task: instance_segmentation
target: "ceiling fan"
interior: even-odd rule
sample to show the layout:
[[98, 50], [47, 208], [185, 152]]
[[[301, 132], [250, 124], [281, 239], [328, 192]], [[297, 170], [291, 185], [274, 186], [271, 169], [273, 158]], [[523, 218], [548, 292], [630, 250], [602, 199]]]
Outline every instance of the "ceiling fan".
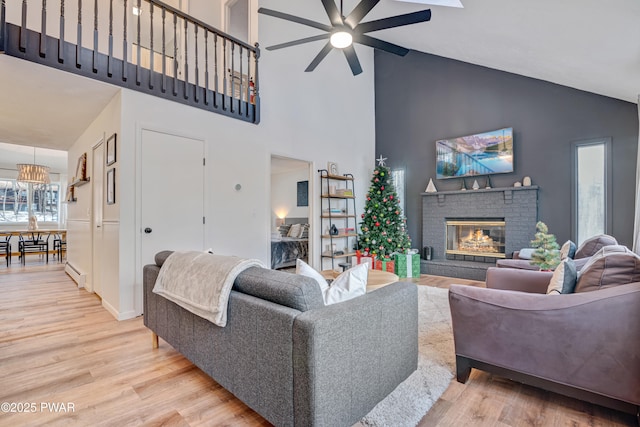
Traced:
[[259, 8], [258, 12], [267, 15], [304, 25], [325, 31], [326, 33], [267, 47], [266, 50], [274, 50], [326, 39], [330, 39], [304, 71], [312, 72], [334, 47], [343, 51], [354, 76], [361, 73], [362, 69], [353, 45], [354, 42], [405, 57], [409, 49], [366, 35], [365, 33], [429, 21], [431, 17], [431, 9], [365, 22], [360, 22], [381, 0], [361, 0], [346, 18], [342, 10], [342, 0], [340, 2], [340, 10], [334, 0], [321, 0], [330, 21], [331, 26], [281, 12], [265, 8]]

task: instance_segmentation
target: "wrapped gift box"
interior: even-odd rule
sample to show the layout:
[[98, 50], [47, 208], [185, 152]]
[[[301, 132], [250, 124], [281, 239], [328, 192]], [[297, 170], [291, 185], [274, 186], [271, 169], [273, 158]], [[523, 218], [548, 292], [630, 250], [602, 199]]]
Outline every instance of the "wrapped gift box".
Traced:
[[395, 273], [401, 278], [414, 278], [420, 276], [420, 258], [417, 250], [409, 250], [407, 254], [399, 254], [397, 253], [394, 255], [395, 259]]
[[396, 272], [395, 271], [395, 262], [390, 258], [383, 258], [385, 259], [375, 261], [375, 269], [385, 271], [392, 273]]
[[373, 269], [375, 265], [375, 256], [365, 255], [360, 251], [358, 250], [356, 251], [356, 255], [354, 258], [353, 256], [352, 265], [356, 265], [360, 264], [365, 263], [369, 264], [368, 268]]

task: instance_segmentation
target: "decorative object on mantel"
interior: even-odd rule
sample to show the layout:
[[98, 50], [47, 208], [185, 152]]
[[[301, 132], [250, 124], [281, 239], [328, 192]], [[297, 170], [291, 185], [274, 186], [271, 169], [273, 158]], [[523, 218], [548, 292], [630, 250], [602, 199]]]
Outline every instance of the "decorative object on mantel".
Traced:
[[522, 185], [522, 183], [518, 181], [517, 181], [512, 185], [515, 187], [521, 187]]
[[460, 189], [460, 191], [465, 191], [467, 190], [466, 185], [464, 178], [462, 180], [462, 185]]
[[475, 179], [472, 188], [474, 190], [478, 190], [480, 187], [478, 183], [477, 179]]
[[489, 189], [493, 188], [491, 186], [490, 176], [487, 176], [486, 184], [485, 189]]
[[532, 182], [530, 177], [529, 176], [525, 176], [523, 179], [522, 184], [523, 186], [528, 187], [532, 185]]
[[87, 154], [85, 151], [78, 159], [76, 170], [76, 174], [73, 180], [74, 182], [77, 181], [85, 181], [87, 180], [86, 167], [87, 158]]
[[436, 193], [437, 191], [437, 190], [433, 182], [432, 178], [430, 178], [428, 185], [425, 190], [426, 193]]

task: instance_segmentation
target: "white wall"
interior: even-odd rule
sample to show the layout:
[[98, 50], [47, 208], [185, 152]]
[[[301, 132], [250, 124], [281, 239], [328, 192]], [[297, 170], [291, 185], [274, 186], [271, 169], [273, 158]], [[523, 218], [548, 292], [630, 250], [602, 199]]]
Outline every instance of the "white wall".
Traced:
[[309, 217], [309, 206], [301, 207], [297, 206], [297, 182], [302, 181], [307, 181], [309, 178], [309, 172], [308, 167], [303, 169], [279, 173], [272, 173], [271, 178], [271, 207], [272, 211], [271, 224], [271, 228], [275, 230], [276, 218], [280, 217], [295, 218], [300, 218]]
[[[78, 159], [83, 153], [87, 153], [87, 176], [94, 181], [74, 189], [77, 202], [68, 204], [68, 216], [67, 223], [68, 231], [67, 242], [68, 250], [67, 259], [70, 264], [79, 271], [87, 275], [86, 289], [93, 292], [92, 273], [92, 186], [96, 179], [93, 175], [92, 154], [92, 149], [101, 139], [105, 140], [114, 133], [118, 133], [117, 144], [118, 161], [120, 161], [119, 153], [122, 139], [120, 131], [121, 109], [121, 94], [118, 93], [69, 150], [68, 163], [69, 177], [74, 176]], [[108, 205], [103, 200], [103, 225], [104, 241], [102, 265], [105, 267], [102, 279], [102, 293], [103, 305], [118, 318], [125, 311], [120, 301], [122, 280], [119, 276], [118, 268], [119, 248], [119, 227], [120, 215], [119, 200], [116, 195], [116, 204]], [[121, 180], [116, 172], [116, 191], [119, 187]], [[103, 182], [106, 182], [106, 176], [103, 176]], [[131, 300], [131, 295], [126, 297]]]
[[[117, 261], [110, 261], [117, 277], [117, 292], [103, 290], [109, 305], [120, 320], [142, 311], [142, 266], [152, 260], [140, 260], [140, 213], [137, 209], [137, 189], [140, 177], [137, 168], [142, 128], [169, 132], [204, 140], [207, 162], [205, 173], [206, 247], [211, 247], [215, 252], [259, 259], [269, 266], [271, 213], [270, 160], [272, 155], [294, 158], [312, 162], [314, 170], [325, 168], [328, 161], [338, 162], [341, 172], [354, 173], [360, 211], [374, 164], [374, 103], [373, 50], [357, 48], [364, 72], [356, 78], [352, 76], [344, 57], [340, 52], [332, 52], [312, 74], [302, 72], [321, 47], [317, 42], [306, 46], [274, 52], [263, 50], [260, 62], [260, 76], [262, 103], [262, 122], [257, 125], [125, 89], [115, 98], [69, 152], [70, 170], [75, 170], [75, 159], [104, 136], [118, 131], [117, 205], [104, 213], [119, 223], [119, 237], [106, 239], [119, 248]], [[260, 36], [263, 46], [297, 37], [294, 26], [272, 18], [260, 16]], [[319, 222], [313, 220], [319, 210], [319, 179], [316, 175], [309, 183], [311, 234], [320, 235]], [[84, 197], [82, 187], [70, 218], [82, 225], [82, 230], [89, 226], [90, 197]], [[321, 3], [310, 7], [279, 0], [266, 2], [274, 9], [290, 11], [294, 7], [304, 17], [307, 9], [324, 14]], [[320, 265], [320, 239], [314, 239], [312, 264]], [[74, 260], [87, 273], [91, 263], [77, 254]], [[205, 4], [194, 0], [190, 2], [192, 12]], [[235, 189], [236, 183], [242, 185], [240, 192]]]

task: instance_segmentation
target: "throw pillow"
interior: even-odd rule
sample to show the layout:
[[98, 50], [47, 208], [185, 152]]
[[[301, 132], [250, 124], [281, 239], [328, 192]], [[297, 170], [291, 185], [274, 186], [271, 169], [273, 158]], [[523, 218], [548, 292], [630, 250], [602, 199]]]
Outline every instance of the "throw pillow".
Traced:
[[283, 237], [287, 237], [291, 226], [290, 224], [283, 224], [278, 227], [278, 230], [282, 236]]
[[593, 255], [580, 271], [575, 291], [576, 293], [588, 291], [592, 291], [625, 284], [640, 281], [640, 257], [624, 246], [620, 245], [610, 245], [601, 248], [597, 253]]
[[564, 294], [573, 293], [576, 285], [577, 277], [577, 273], [575, 265], [571, 258], [565, 258], [556, 268], [554, 271], [547, 290], [547, 294]]
[[584, 241], [576, 251], [575, 254], [574, 259], [578, 259], [592, 256], [602, 248], [602, 247], [610, 245], [618, 245], [617, 241], [614, 237], [607, 235], [600, 235], [594, 236]]
[[575, 243], [570, 240], [567, 240], [562, 246], [560, 250], [560, 256], [561, 260], [563, 260], [567, 258], [569, 258], [573, 259], [575, 255], [576, 251], [576, 247]]
[[297, 238], [298, 238], [300, 234], [301, 224], [293, 224], [290, 229], [288, 233], [288, 237]]
[[524, 248], [519, 251], [518, 256], [521, 259], [532, 259], [533, 252], [536, 250], [533, 248]]
[[318, 284], [322, 293], [325, 304], [328, 305], [346, 301], [366, 293], [366, 287], [368, 276], [367, 264], [361, 264], [343, 272], [332, 281], [331, 285], [328, 285], [326, 279], [302, 260], [298, 259], [296, 262], [296, 273], [308, 277], [313, 278]]

